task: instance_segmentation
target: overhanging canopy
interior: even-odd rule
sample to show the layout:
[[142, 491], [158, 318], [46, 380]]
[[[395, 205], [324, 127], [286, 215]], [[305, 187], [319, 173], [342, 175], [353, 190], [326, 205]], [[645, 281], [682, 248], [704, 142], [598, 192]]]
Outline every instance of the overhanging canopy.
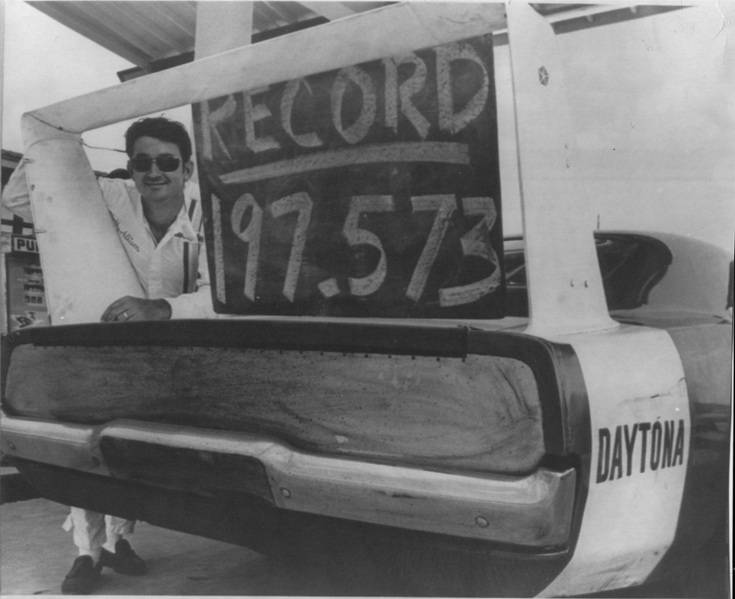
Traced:
[[[196, 0], [33, 0], [29, 4], [64, 25], [137, 66], [119, 73], [122, 81], [191, 61], [194, 53], [197, 4]], [[334, 1], [292, 2], [294, 1], [254, 1], [252, 27], [253, 41], [258, 41], [299, 29], [382, 7], [393, 2]], [[682, 8], [682, 4], [672, 0], [671, 4], [621, 6], [568, 3], [539, 3], [532, 6], [550, 22], [556, 32], [561, 33], [644, 17], [661, 12]], [[496, 34], [496, 44], [507, 41], [505, 34]]]

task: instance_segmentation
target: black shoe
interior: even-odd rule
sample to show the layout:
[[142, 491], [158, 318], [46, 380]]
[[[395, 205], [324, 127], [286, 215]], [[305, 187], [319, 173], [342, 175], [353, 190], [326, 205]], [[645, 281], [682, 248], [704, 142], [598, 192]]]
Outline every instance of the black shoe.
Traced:
[[115, 553], [111, 553], [103, 548], [101, 552], [100, 561], [100, 565], [112, 568], [117, 573], [132, 575], [141, 575], [147, 573], [147, 567], [144, 561], [135, 553], [130, 545], [125, 539], [120, 539], [115, 546]]
[[89, 594], [99, 582], [101, 567], [101, 563], [94, 565], [92, 557], [85, 555], [76, 558], [71, 569], [62, 583], [61, 590], [63, 594]]

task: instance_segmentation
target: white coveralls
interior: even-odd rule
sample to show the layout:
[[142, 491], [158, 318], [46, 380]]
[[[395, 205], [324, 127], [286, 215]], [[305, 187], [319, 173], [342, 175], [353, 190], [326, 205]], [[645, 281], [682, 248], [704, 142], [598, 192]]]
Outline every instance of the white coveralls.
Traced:
[[[140, 195], [132, 181], [126, 180], [99, 178], [99, 182], [104, 200], [117, 227], [120, 240], [135, 270], [148, 299], [165, 299], [171, 305], [171, 319], [216, 317], [212, 307], [205, 246], [201, 229], [201, 205], [197, 186], [187, 182], [185, 189], [185, 203], [176, 219], [157, 245], [144, 214]], [[118, 539], [133, 532], [135, 522], [112, 516], [108, 516], [73, 506], [64, 524], [64, 530], [73, 530], [73, 540], [81, 555], [90, 555], [97, 563], [103, 546], [113, 553]], [[14, 213], [28, 221], [32, 220], [28, 190], [25, 178], [24, 160], [8, 181], [2, 197], [3, 204]]]

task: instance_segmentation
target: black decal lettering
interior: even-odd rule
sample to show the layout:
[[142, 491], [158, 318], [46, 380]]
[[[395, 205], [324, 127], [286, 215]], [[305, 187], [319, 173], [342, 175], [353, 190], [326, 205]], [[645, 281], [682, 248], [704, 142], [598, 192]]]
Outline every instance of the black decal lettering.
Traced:
[[683, 465], [684, 449], [684, 436], [685, 438], [684, 420], [680, 418], [678, 427], [674, 453], [672, 465]]
[[646, 457], [647, 439], [648, 430], [649, 430], [651, 426], [650, 423], [644, 422], [638, 424], [638, 426], [641, 433], [641, 454], [640, 471], [641, 473], [645, 472]]
[[[638, 424], [633, 424], [632, 431], [627, 424], [624, 429], [627, 465], [626, 475], [630, 476], [632, 472], [632, 465], [634, 446], [638, 428]], [[630, 436], [629, 434], [629, 430], [631, 430]]]
[[674, 441], [674, 434], [675, 422], [671, 420], [664, 423], [664, 428], [663, 449], [661, 461], [661, 468], [665, 468], [672, 465], [672, 457]]
[[608, 428], [602, 428], [598, 430], [598, 462], [596, 483], [600, 483], [606, 481], [608, 477], [609, 469], [610, 436]]
[[612, 455], [612, 458], [610, 470], [610, 480], [616, 478], [616, 472], [617, 474], [617, 478], [622, 478], [622, 451], [621, 430], [621, 426], [616, 426]]
[[651, 435], [650, 462], [650, 466], [651, 470], [657, 470], [659, 466], [661, 454], [662, 427], [660, 421], [656, 421], [653, 425]]

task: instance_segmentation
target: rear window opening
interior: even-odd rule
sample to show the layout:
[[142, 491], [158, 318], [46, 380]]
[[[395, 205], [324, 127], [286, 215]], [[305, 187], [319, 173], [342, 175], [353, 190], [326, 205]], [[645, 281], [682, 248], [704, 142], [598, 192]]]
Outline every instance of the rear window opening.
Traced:
[[[607, 233], [595, 232], [596, 247], [609, 311], [636, 309], [647, 304], [651, 291], [664, 276], [672, 260], [672, 253], [665, 244], [660, 241], [648, 236], [637, 234]], [[528, 304], [527, 287], [523, 241], [520, 237], [505, 239], [504, 257], [506, 281], [506, 315], [528, 317]]]

